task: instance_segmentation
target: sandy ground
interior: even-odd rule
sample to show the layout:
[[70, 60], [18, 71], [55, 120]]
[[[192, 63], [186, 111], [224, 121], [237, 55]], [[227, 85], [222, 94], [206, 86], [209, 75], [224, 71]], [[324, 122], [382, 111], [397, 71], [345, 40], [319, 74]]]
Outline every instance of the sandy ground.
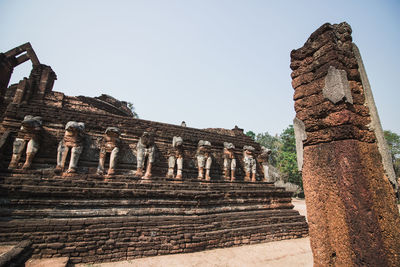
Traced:
[[[309, 238], [303, 238], [299, 239], [287, 240], [251, 245], [211, 250], [193, 253], [167, 255], [161, 256], [143, 258], [127, 261], [98, 264], [82, 264], [76, 266], [109, 267], [141, 267], [145, 266], [152, 267], [167, 267], [171, 266], [178, 267], [192, 267], [196, 266], [215, 267], [243, 267], [250, 266], [255, 267], [268, 266], [275, 267], [296, 266], [300, 267], [311, 266], [313, 261], [312, 254], [310, 247]], [[293, 203], [295, 207], [302, 215], [306, 215], [306, 208], [304, 200], [293, 199]]]
[[14, 246], [10, 245], [5, 245], [7, 246], [0, 246], [0, 256], [5, 253], [12, 249]]
[[31, 259], [26, 262], [25, 266], [28, 267], [64, 267], [67, 265], [69, 258], [67, 257], [58, 257], [60, 258], [41, 259]]
[[193, 253], [168, 255], [143, 258], [133, 260], [110, 263], [96, 264], [83, 264], [77, 266], [108, 267], [165, 267], [173, 266], [176, 267], [193, 267], [197, 266], [214, 267], [244, 267], [248, 266], [261, 267], [269, 266], [273, 267], [296, 266], [300, 267], [307, 266], [312, 266], [312, 254], [309, 245], [309, 238], [301, 238], [303, 239], [288, 240], [245, 246], [211, 250]]

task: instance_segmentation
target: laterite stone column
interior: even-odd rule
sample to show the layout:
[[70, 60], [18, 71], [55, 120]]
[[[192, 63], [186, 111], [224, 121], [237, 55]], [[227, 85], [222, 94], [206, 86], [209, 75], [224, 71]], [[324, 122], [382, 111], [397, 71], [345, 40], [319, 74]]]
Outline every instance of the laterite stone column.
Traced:
[[296, 116], [294, 122], [299, 159], [299, 166], [302, 170], [304, 188], [306, 199], [311, 244], [315, 266], [400, 266], [400, 218], [395, 199], [395, 192], [397, 185], [393, 176], [393, 167], [387, 163], [387, 152], [378, 116], [358, 49], [352, 42], [351, 29], [347, 22], [335, 25], [325, 24], [311, 35], [303, 47], [291, 52], [292, 85], [295, 90], [294, 96]]

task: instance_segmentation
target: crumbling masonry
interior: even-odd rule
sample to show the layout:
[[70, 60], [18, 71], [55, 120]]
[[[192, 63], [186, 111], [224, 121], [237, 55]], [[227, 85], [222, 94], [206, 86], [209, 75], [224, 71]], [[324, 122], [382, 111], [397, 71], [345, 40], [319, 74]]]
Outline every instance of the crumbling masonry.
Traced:
[[309, 225], [311, 244], [314, 257], [314, 266], [400, 266], [400, 223], [399, 212], [395, 203], [395, 192], [398, 188], [386, 146], [370, 87], [358, 49], [352, 42], [351, 29], [347, 22], [336, 25], [325, 24], [313, 33], [302, 47], [291, 52], [292, 85], [295, 90], [294, 96], [296, 115], [294, 122], [295, 127], [299, 160], [299, 166], [302, 170]]
[[[260, 146], [236, 127], [232, 130], [218, 129], [203, 130], [143, 120], [134, 118], [126, 103], [105, 95], [94, 98], [81, 96], [71, 97], [52, 90], [56, 76], [51, 67], [41, 64], [29, 43], [0, 55], [0, 242], [31, 240], [34, 257], [49, 257], [68, 256], [71, 263], [113, 261], [173, 253], [190, 252], [214, 248], [301, 237], [308, 235], [306, 219], [293, 209], [290, 192], [263, 181], [260, 166], [255, 160], [261, 151]], [[15, 138], [21, 135], [21, 124], [26, 115], [40, 117], [41, 125], [33, 134], [40, 143], [29, 165], [22, 169], [26, 153], [21, 151], [20, 161], [9, 168]], [[8, 86], [13, 68], [28, 59], [32, 62], [32, 70], [29, 78], [25, 78], [18, 84]], [[242, 152], [244, 146], [251, 147], [252, 157], [251, 174], [252, 182], [245, 182], [245, 165]], [[232, 180], [224, 180], [224, 143], [230, 143], [230, 160], [235, 159], [235, 164], [229, 166]], [[204, 162], [195, 156], [200, 140], [207, 145], [203, 154]], [[175, 159], [178, 168], [174, 177]], [[205, 176], [199, 178], [199, 172]]]

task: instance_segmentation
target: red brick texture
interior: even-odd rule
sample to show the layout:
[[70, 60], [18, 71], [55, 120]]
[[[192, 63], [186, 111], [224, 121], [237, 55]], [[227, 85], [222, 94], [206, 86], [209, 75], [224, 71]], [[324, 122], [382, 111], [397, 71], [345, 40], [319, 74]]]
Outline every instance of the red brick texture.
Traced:
[[107, 181], [93, 175], [81, 175], [71, 178], [53, 177], [50, 171], [36, 170], [29, 173], [2, 173], [0, 179], [0, 192], [2, 196], [0, 228], [0, 242], [28, 239], [33, 240], [34, 257], [52, 257], [69, 256], [72, 263], [89, 262], [116, 261], [148, 256], [187, 252], [302, 237], [307, 236], [308, 230], [304, 217], [292, 208], [290, 193], [266, 183], [253, 183], [201, 182], [192, 179], [179, 182], [154, 177], [151, 182], [141, 183], [137, 177], [122, 174]]
[[[261, 147], [238, 128], [231, 130], [211, 129], [203, 130], [137, 119], [133, 118], [125, 103], [105, 95], [95, 98], [81, 96], [71, 97], [51, 90], [55, 75], [47, 65], [36, 65], [19, 96], [14, 102], [17, 86], [11, 85], [2, 96], [0, 132], [0, 192], [0, 242], [17, 241], [31, 239], [34, 257], [70, 257], [70, 263], [87, 263], [124, 260], [141, 257], [194, 251], [308, 236], [308, 227], [304, 217], [294, 210], [291, 201], [291, 193], [272, 184], [258, 181], [254, 183], [243, 182], [242, 148], [246, 145], [254, 146], [258, 155]], [[12, 143], [25, 115], [41, 116], [43, 120], [40, 148], [33, 160], [32, 169], [27, 171], [5, 169], [11, 159]], [[77, 173], [67, 176], [59, 176], [54, 173], [58, 144], [64, 134], [64, 126], [69, 121], [85, 122], [84, 148], [79, 160]], [[121, 143], [116, 175], [106, 178], [96, 174], [99, 156], [99, 141], [107, 127], [118, 127], [121, 131]], [[155, 143], [157, 150], [156, 160], [152, 167], [153, 179], [144, 181], [133, 175], [136, 165], [135, 147], [144, 130], [155, 134]], [[183, 180], [179, 181], [164, 178], [168, 168], [168, 153], [174, 136], [182, 136], [184, 155]], [[210, 182], [198, 181], [195, 154], [199, 139], [210, 141], [213, 160]], [[236, 175], [238, 179], [233, 183], [223, 181], [223, 142], [233, 143], [236, 148], [234, 152], [238, 162]]]
[[[304, 148], [303, 167], [302, 174], [307, 206], [311, 244], [314, 257], [314, 266], [400, 266], [400, 220], [393, 189], [384, 171], [374, 132], [369, 128], [370, 116], [368, 108], [365, 104], [363, 87], [352, 47], [351, 28], [347, 23], [337, 25], [325, 24], [313, 33], [302, 48], [291, 51], [291, 61], [296, 117], [304, 122], [307, 139], [303, 142]], [[325, 85], [325, 77], [330, 66], [346, 71], [354, 104], [342, 100], [335, 104], [324, 97], [322, 90]]]

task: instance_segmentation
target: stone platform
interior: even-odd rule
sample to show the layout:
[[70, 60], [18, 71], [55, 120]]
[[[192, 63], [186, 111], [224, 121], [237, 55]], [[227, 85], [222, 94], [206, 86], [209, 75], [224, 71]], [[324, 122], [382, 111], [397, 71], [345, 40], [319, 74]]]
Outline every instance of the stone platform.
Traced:
[[219, 181], [206, 182], [188, 178], [183, 181], [169, 180], [160, 177], [149, 180], [142, 180], [129, 174], [116, 176], [108, 180], [96, 175], [79, 174], [71, 177], [55, 176], [51, 170], [14, 171], [2, 170], [0, 174], [0, 242], [29, 239], [33, 241], [34, 257], [69, 257], [71, 263], [127, 260], [142, 257], [176, 253], [200, 251], [208, 249], [302, 237], [308, 235], [308, 228], [304, 217], [294, 210], [291, 201], [291, 193], [270, 183], [229, 182]]
[[[290, 192], [260, 180], [265, 179], [261, 147], [237, 126], [230, 130], [218, 128], [198, 129], [135, 118], [127, 102], [105, 95], [97, 97], [69, 96], [52, 89], [57, 76], [50, 66], [40, 63], [30, 44], [26, 43], [0, 55], [0, 242], [16, 242], [28, 239], [32, 241], [34, 257], [41, 258], [69, 257], [71, 263], [88, 263], [126, 260], [148, 256], [187, 252], [307, 236], [308, 230], [306, 219], [293, 209]], [[57, 158], [67, 161], [68, 147], [73, 147], [75, 160], [70, 171], [78, 171], [73, 175], [58, 176], [54, 173]], [[23, 78], [18, 84], [8, 85], [15, 66], [29, 60], [33, 63], [29, 78]], [[184, 181], [167, 180], [163, 178], [171, 168], [169, 162], [172, 155], [182, 157], [180, 170]], [[225, 182], [226, 143], [229, 148], [229, 159], [236, 159], [235, 182]], [[147, 168], [154, 178], [150, 180], [143, 180], [133, 175], [134, 170], [143, 169], [145, 149], [149, 155]], [[101, 161], [113, 166], [110, 180], [95, 174]], [[109, 147], [118, 148], [111, 165], [105, 152]], [[209, 182], [192, 179], [205, 171], [211, 177]], [[119, 135], [118, 140], [107, 135], [110, 128]], [[174, 146], [178, 136], [183, 141], [179, 151]], [[250, 176], [251, 166], [253, 183], [243, 181]], [[21, 171], [25, 160], [30, 171]], [[202, 157], [210, 163], [203, 166]], [[74, 130], [69, 129], [71, 125], [80, 126]], [[57, 162], [61, 173], [63, 163]], [[250, 161], [249, 153], [254, 157]]]

